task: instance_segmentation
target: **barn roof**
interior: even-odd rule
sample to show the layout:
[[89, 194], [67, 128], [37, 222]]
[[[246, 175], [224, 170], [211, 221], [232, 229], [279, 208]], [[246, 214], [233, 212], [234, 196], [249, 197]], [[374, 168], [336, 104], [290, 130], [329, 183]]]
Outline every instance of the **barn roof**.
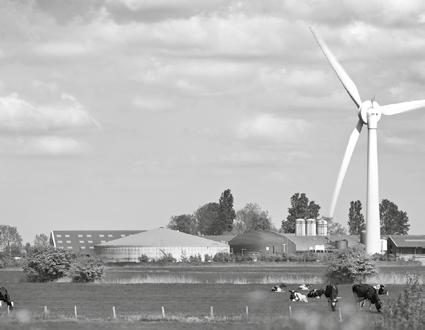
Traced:
[[236, 235], [229, 233], [228, 234], [218, 235], [206, 235], [202, 236], [203, 238], [213, 240], [219, 242], [228, 244], [230, 240], [232, 240]]
[[50, 244], [57, 248], [61, 248], [75, 252], [79, 252], [87, 254], [92, 254], [95, 245], [110, 241], [119, 238], [126, 237], [126, 236], [143, 232], [143, 230], [53, 230], [50, 234]]
[[97, 245], [104, 246], [128, 246], [151, 247], [206, 247], [204, 246], [213, 247], [228, 247], [227, 244], [184, 233], [166, 228], [157, 228], [159, 229], [154, 229], [104, 243]]
[[425, 235], [389, 235], [388, 238], [389, 239], [393, 242], [396, 247], [420, 247], [425, 248]]
[[249, 244], [262, 244], [265, 242], [280, 242], [278, 243], [284, 242], [286, 238], [280, 234], [275, 232], [268, 231], [264, 231], [258, 230], [260, 231], [249, 231], [238, 235], [229, 241], [229, 245], [236, 245], [240, 244], [244, 245]]

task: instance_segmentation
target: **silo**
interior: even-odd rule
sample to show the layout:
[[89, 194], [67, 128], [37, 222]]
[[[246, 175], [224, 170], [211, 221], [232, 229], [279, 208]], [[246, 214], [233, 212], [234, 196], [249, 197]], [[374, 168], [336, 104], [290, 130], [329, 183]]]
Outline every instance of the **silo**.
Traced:
[[385, 239], [381, 238], [381, 253], [385, 253], [387, 250], [387, 239]]
[[317, 221], [317, 235], [320, 236], [326, 236], [327, 234], [327, 221], [322, 219], [321, 219]]
[[309, 236], [316, 236], [316, 220], [314, 219], [307, 219], [306, 222], [306, 235]]
[[301, 218], [300, 219], [296, 219], [296, 236], [305, 236], [305, 220]]
[[360, 243], [365, 244], [366, 244], [366, 232], [364, 229], [362, 232], [361, 230], [360, 237]]

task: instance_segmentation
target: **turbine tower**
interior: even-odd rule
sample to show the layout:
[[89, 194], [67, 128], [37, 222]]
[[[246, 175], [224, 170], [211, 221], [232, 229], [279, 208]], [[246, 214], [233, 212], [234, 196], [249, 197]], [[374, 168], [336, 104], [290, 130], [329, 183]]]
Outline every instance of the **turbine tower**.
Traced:
[[358, 113], [358, 121], [349, 138], [347, 146], [338, 175], [332, 199], [330, 210], [330, 217], [333, 218], [336, 205], [342, 184], [355, 147], [362, 129], [363, 125], [367, 125], [368, 131], [367, 166], [367, 193], [366, 216], [366, 253], [371, 254], [380, 252], [380, 224], [379, 201], [378, 166], [377, 141], [377, 125], [382, 115], [392, 115], [418, 109], [425, 107], [425, 100], [419, 100], [381, 106], [373, 99], [362, 102], [357, 87], [336, 59], [318, 33], [311, 26], [310, 29], [312, 33], [330, 64], [347, 92], [357, 107]]

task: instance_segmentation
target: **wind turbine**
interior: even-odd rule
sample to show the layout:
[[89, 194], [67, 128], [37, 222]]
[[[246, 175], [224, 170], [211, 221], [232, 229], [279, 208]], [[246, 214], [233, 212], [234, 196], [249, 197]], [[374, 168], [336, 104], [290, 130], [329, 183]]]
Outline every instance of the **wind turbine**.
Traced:
[[358, 114], [358, 121], [349, 138], [337, 179], [332, 199], [330, 210], [330, 218], [334, 216], [335, 208], [343, 181], [355, 147], [362, 129], [363, 125], [367, 125], [368, 131], [367, 172], [367, 193], [366, 216], [366, 253], [372, 254], [380, 252], [380, 224], [379, 201], [378, 172], [377, 135], [377, 125], [382, 115], [393, 115], [425, 107], [425, 100], [419, 100], [381, 106], [373, 99], [362, 102], [357, 87], [336, 59], [318, 33], [311, 26], [310, 29], [312, 33], [330, 64], [347, 92], [357, 107]]

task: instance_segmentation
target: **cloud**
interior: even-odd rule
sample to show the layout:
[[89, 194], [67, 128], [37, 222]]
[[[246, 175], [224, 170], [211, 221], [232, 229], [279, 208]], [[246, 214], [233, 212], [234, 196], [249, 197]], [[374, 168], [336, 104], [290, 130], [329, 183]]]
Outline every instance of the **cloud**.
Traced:
[[258, 140], [262, 140], [275, 143], [290, 142], [295, 142], [300, 136], [305, 134], [305, 132], [309, 126], [305, 120], [299, 119], [290, 119], [280, 118], [271, 114], [262, 114], [244, 121], [239, 124], [236, 131], [236, 134], [239, 139], [246, 140], [251, 139]]
[[99, 127], [97, 122], [73, 96], [66, 94], [62, 94], [60, 102], [44, 105], [35, 105], [23, 99], [17, 94], [11, 94], [0, 98], [0, 132], [16, 132], [24, 134], [38, 134], [56, 130], [79, 129], [86, 128], [84, 129]]
[[53, 156], [73, 156], [85, 153], [89, 151], [89, 147], [86, 143], [80, 142], [75, 139], [70, 137], [50, 136], [45, 136], [41, 137], [37, 137], [30, 140], [25, 146], [24, 153], [28, 155]]
[[156, 98], [145, 96], [141, 97], [139, 96], [134, 98], [132, 103], [135, 107], [154, 112], [160, 112], [169, 110], [173, 108], [173, 104], [171, 101], [162, 99], [161, 97]]

